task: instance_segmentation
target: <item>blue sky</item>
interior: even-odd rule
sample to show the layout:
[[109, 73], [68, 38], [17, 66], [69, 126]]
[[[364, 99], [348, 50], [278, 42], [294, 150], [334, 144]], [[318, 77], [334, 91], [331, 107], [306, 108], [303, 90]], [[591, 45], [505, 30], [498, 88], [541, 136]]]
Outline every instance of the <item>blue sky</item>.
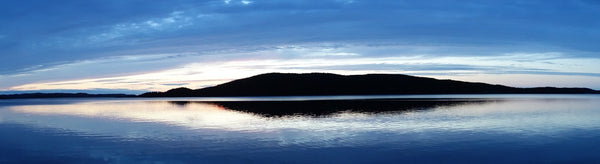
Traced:
[[61, 1], [23, 0], [21, 1], [0, 1], [0, 91], [47, 90], [130, 90], [137, 93], [150, 90], [164, 90], [176, 87], [200, 88], [265, 72], [330, 72], [343, 74], [398, 73], [439, 78], [483, 82], [521, 87], [544, 86], [600, 88], [600, 1], [592, 0], [462, 1], [423, 1], [323, 0], [316, 1], [298, 0], [218, 0], [212, 1], [178, 0], [167, 1], [117, 0]]

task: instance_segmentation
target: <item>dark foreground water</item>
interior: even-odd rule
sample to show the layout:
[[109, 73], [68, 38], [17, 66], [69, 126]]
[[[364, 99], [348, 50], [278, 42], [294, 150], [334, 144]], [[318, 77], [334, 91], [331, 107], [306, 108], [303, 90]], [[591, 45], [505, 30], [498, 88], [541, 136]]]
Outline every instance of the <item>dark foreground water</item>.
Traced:
[[139, 99], [48, 99], [0, 100], [0, 163], [600, 163], [600, 95], [438, 95], [418, 96], [397, 96], [363, 97], [359, 96], [315, 97], [219, 98]]

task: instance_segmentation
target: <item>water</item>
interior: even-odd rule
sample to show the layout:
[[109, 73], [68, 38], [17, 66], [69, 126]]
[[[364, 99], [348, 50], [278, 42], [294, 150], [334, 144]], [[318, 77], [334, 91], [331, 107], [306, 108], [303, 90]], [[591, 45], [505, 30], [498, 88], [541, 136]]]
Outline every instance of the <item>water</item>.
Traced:
[[350, 96], [203, 98], [95, 99], [38, 99], [0, 100], [0, 163], [243, 163], [476, 163], [600, 163], [600, 95], [410, 95], [406, 96]]

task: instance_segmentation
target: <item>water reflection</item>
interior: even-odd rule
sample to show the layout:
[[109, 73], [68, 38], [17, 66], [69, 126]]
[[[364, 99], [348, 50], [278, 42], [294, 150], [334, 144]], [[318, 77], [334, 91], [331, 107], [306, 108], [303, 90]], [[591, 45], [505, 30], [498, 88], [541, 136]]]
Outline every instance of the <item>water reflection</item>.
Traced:
[[[487, 163], [486, 159], [506, 159], [498, 162], [511, 163], [516, 161], [525, 162], [529, 158], [514, 152], [571, 161], [570, 156], [582, 159], [596, 159], [594, 152], [600, 151], [597, 139], [600, 135], [600, 98], [592, 96], [580, 98], [451, 98], [374, 99], [366, 100], [236, 101], [198, 101], [163, 99], [117, 99], [113, 100], [93, 99], [82, 101], [38, 102], [32, 105], [22, 102], [17, 102], [0, 107], [0, 133], [5, 134], [0, 142], [0, 152], [17, 151], [14, 147], [31, 152], [43, 151], [68, 156], [87, 156], [91, 154], [100, 159], [108, 159], [112, 162], [132, 158], [124, 161], [180, 161], [193, 162], [200, 158], [205, 158], [213, 161], [228, 162], [222, 155], [235, 155], [235, 162], [243, 162], [247, 159], [262, 159], [254, 162], [262, 163], [276, 160], [282, 163], [298, 162], [319, 163], [322, 158], [337, 162], [393, 162], [398, 159], [435, 163], [442, 160], [469, 162], [476, 157], [468, 155], [476, 154], [479, 158], [476, 163]], [[53, 141], [41, 145], [31, 144], [45, 141]], [[306, 153], [318, 158], [306, 159]]]
[[[194, 128], [207, 128], [211, 127], [222, 128], [228, 128], [223, 125], [246, 124], [256, 120], [256, 116], [246, 113], [227, 110], [221, 106], [205, 103], [196, 103], [191, 105], [185, 106], [174, 105], [165, 101], [102, 101], [100, 102], [92, 102], [58, 105], [31, 105], [10, 107], [13, 111], [18, 112], [42, 115], [70, 115], [88, 117], [107, 118], [111, 119], [124, 120], [136, 122], [157, 122]], [[237, 128], [229, 126], [229, 128], [235, 129]]]
[[498, 99], [437, 99], [385, 99], [363, 100], [328, 100], [306, 101], [236, 101], [214, 102], [172, 101], [120, 100], [81, 102], [70, 104], [36, 105], [24, 105], [8, 107], [12, 112], [34, 114], [40, 117], [56, 115], [98, 118], [136, 122], [150, 122], [182, 127], [190, 129], [213, 129], [235, 131], [269, 132], [294, 129], [302, 131], [332, 131], [336, 132], [343, 131], [359, 132], [376, 131], [384, 131], [398, 133], [402, 133], [435, 129], [442, 130], [496, 130], [517, 132], [524, 129], [534, 132], [545, 132], [558, 131], [576, 126], [584, 128], [591, 126], [598, 126], [598, 118], [597, 101], [585, 99], [520, 99], [516, 100]]
[[398, 113], [433, 109], [437, 107], [445, 107], [470, 104], [490, 102], [491, 101], [502, 101], [500, 100], [470, 99], [367, 99], [363, 100], [320, 100], [298, 101], [218, 101], [206, 102], [184, 101], [169, 101], [169, 103], [178, 105], [184, 107], [189, 104], [212, 104], [223, 108], [229, 110], [246, 112], [268, 117], [299, 116], [304, 116], [327, 117], [335, 114], [344, 113], [360, 113], [373, 114], [391, 112]]

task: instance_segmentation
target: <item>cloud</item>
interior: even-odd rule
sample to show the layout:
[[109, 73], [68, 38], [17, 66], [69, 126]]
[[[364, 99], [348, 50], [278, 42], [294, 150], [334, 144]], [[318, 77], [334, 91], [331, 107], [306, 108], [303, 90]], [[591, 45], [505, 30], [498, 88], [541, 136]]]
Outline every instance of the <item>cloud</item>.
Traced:
[[174, 30], [178, 30], [192, 25], [194, 20], [199, 18], [185, 15], [183, 11], [174, 11], [164, 17], [160, 18], [153, 18], [136, 22], [131, 22], [118, 24], [114, 25], [107, 30], [98, 34], [89, 36], [87, 40], [86, 44], [96, 44], [100, 42], [110, 41], [124, 37], [129, 37], [137, 35], [143, 34], [147, 35], [151, 33], [164, 32], [169, 32]]
[[241, 0], [240, 2], [245, 5], [249, 5], [249, 4], [253, 3], [253, 1], [245, 0]]
[[[212, 64], [220, 62], [252, 60], [261, 61], [253, 67], [284, 69], [288, 68], [263, 65], [262, 61], [276, 61], [288, 63], [300, 60], [313, 63], [300, 68], [303, 63], [295, 63], [294, 69], [336, 69], [348, 71], [362, 68], [378, 71], [377, 67], [409, 69], [398, 65], [414, 65], [412, 71], [451, 71], [462, 70], [514, 68], [509, 70], [525, 72], [535, 69], [544, 69], [550, 72], [572, 72], [587, 76], [597, 74], [598, 67], [590, 63], [598, 61], [600, 49], [596, 44], [600, 41], [600, 24], [596, 23], [600, 17], [599, 4], [594, 1], [471, 1], [451, 2], [426, 0], [422, 1], [292, 0], [286, 1], [271, 0], [253, 1], [248, 0], [170, 1], [132, 1], [102, 0], [82, 1], [71, 0], [58, 3], [51, 2], [5, 1], [0, 4], [0, 88], [36, 83], [128, 76], [180, 68], [199, 63]], [[327, 64], [341, 61], [374, 60], [386, 60], [391, 58], [400, 60], [417, 58], [409, 63], [392, 60], [381, 63], [359, 63], [332, 65]], [[529, 73], [544, 72], [535, 70]]]
[[171, 68], [182, 63], [191, 56], [193, 56], [193, 53], [182, 53], [180, 54], [167, 54], [141, 55], [121, 56], [100, 58], [96, 59], [79, 61], [48, 67], [36, 66], [26, 69], [22, 72], [16, 74], [0, 76], [0, 87], [4, 88], [24, 83], [34, 83], [42, 81], [62, 81], [89, 78], [119, 76], [156, 71]]
[[[219, 84], [232, 80], [262, 73], [275, 72], [294, 72], [298, 73], [315, 72], [328, 72], [344, 74], [387, 73], [398, 73], [441, 77], [451, 75], [462, 76], [515, 74], [528, 75], [548, 75], [568, 77], [573, 76], [596, 78], [600, 76], [600, 68], [597, 64], [600, 60], [591, 58], [585, 59], [572, 59], [560, 53], [549, 52], [543, 53], [509, 53], [498, 56], [483, 56], [479, 57], [467, 56], [446, 56], [434, 58], [427, 54], [422, 54], [411, 56], [399, 56], [375, 57], [361, 54], [336, 56], [318, 54], [343, 53], [350, 51], [362, 52], [356, 47], [329, 47], [288, 46], [275, 49], [267, 49], [250, 53], [246, 52], [239, 52], [226, 55], [215, 55], [212, 61], [196, 54], [182, 55], [172, 58], [172, 54], [148, 56], [130, 56], [128, 62], [116, 62], [107, 59], [73, 64], [68, 67], [56, 68], [44, 71], [43, 74], [58, 75], [62, 72], [71, 72], [75, 69], [82, 71], [86, 68], [98, 68], [97, 63], [107, 63], [106, 67], [115, 68], [126, 71], [129, 66], [142, 67], [154, 66], [158, 71], [141, 72], [129, 75], [120, 75], [115, 72], [113, 76], [101, 77], [90, 76], [84, 77], [77, 75], [82, 79], [65, 80], [67, 76], [55, 78], [56, 82], [33, 82], [29, 84], [13, 86], [9, 89], [16, 90], [28, 90], [74, 88], [80, 89], [97, 88], [114, 88], [138, 90], [158, 90], [162, 91], [177, 87], [199, 88]], [[185, 63], [189, 60], [194, 60], [195, 62], [171, 68], [167, 68], [174, 63]], [[27, 74], [11, 78], [12, 80], [23, 81], [18, 78], [28, 78]], [[103, 75], [109, 72], [98, 71], [98, 75]], [[129, 57], [120, 57], [116, 59], [122, 60]], [[165, 64], [163, 69], [159, 69], [161, 64]], [[524, 57], [532, 60], [520, 60]], [[8, 80], [2, 84], [10, 84]]]
[[167, 84], [163, 84], [161, 85], [170, 86], [184, 86], [190, 84], [188, 83], [169, 83]]
[[[598, 47], [592, 44], [599, 39], [598, 25], [591, 23], [599, 17], [598, 11], [588, 6], [587, 1], [560, 2], [530, 1], [526, 3], [502, 2], [473, 2], [453, 3], [436, 1], [437, 5], [432, 5], [431, 1], [406, 2], [394, 1], [304, 1], [300, 0], [286, 1], [263, 1], [251, 3], [247, 1], [207, 1], [201, 2], [184, 0], [177, 2], [150, 2], [138, 3], [134, 1], [121, 2], [91, 1], [84, 2], [68, 1], [63, 4], [40, 2], [36, 3], [8, 2], [4, 6], [21, 6], [14, 8], [5, 7], [2, 15], [13, 16], [1, 19], [4, 26], [2, 32], [19, 36], [17, 43], [2, 51], [17, 53], [12, 55], [18, 57], [2, 57], [9, 62], [0, 68], [1, 72], [10, 72], [20, 68], [34, 65], [59, 63], [105, 56], [121, 55], [121, 51], [143, 51], [150, 47], [164, 53], [174, 53], [184, 45], [214, 44], [220, 48], [231, 48], [240, 44], [248, 46], [261, 46], [269, 44], [319, 42], [356, 42], [373, 44], [381, 41], [399, 44], [426, 45], [491, 46], [520, 47], [525, 49], [531, 45], [541, 44], [541, 47], [571, 49], [585, 51], [598, 51]], [[253, 4], [247, 7], [226, 5], [233, 2]], [[194, 51], [204, 47], [192, 48], [188, 47], [182, 51]], [[42, 56], [52, 56], [52, 58], [42, 58]]]

